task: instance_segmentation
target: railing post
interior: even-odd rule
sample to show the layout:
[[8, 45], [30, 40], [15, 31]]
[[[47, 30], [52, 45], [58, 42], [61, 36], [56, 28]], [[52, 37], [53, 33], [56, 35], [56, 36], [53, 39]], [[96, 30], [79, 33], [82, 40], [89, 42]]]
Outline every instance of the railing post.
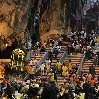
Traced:
[[65, 61], [64, 60], [68, 55], [67, 51], [66, 50], [60, 60], [61, 64]]
[[80, 76], [81, 72], [81, 71], [83, 67], [85, 61], [86, 55], [86, 53], [85, 53], [81, 61], [81, 63], [78, 69], [77, 74], [79, 74]]

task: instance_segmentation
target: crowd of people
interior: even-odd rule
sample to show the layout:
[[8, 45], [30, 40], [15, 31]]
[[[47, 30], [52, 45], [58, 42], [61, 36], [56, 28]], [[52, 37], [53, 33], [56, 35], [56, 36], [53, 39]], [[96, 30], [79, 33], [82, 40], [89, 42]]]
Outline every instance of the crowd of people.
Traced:
[[[34, 67], [37, 62], [37, 60], [36, 59], [32, 60], [29, 61], [26, 67], [26, 71], [24, 71], [28, 74], [28, 78], [27, 76], [24, 80], [21, 74], [15, 78], [13, 78], [13, 80], [5, 75], [5, 79], [4, 77], [2, 82], [1, 80], [0, 87], [0, 91], [1, 99], [99, 99], [99, 74], [97, 78], [95, 75], [96, 75], [95, 70], [95, 66], [99, 66], [99, 43], [98, 38], [99, 36], [97, 32], [92, 31], [92, 34], [87, 33], [84, 31], [78, 31], [74, 32], [71, 32], [65, 39], [63, 35], [61, 40], [61, 37], [57, 43], [58, 45], [54, 52], [51, 52], [50, 50], [48, 57], [48, 62], [42, 63], [40, 67], [38, 68]], [[81, 74], [78, 74], [78, 68], [80, 67], [76, 63], [74, 67], [73, 64], [70, 59], [68, 62], [69, 63], [61, 63], [57, 58], [57, 56], [59, 52], [62, 45], [62, 40], [65, 40], [69, 42], [67, 49], [69, 55], [80, 53], [82, 53], [86, 55], [86, 59], [91, 60], [92, 58], [93, 64], [89, 69], [89, 73], [87, 74], [81, 72]], [[48, 47], [53, 47], [56, 42], [51, 38], [41, 46], [40, 45], [39, 41], [36, 46], [41, 48], [41, 52]], [[64, 78], [64, 83], [59, 85], [58, 82], [58, 76], [60, 76]], [[50, 65], [54, 57], [57, 61], [54, 65], [55, 66]], [[9, 73], [8, 70], [7, 73]], [[6, 72], [6, 67], [5, 70]]]

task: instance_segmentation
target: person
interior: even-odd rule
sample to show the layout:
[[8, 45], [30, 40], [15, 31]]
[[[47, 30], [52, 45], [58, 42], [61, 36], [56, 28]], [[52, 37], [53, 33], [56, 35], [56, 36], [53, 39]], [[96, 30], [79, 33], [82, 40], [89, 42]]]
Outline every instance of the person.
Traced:
[[91, 81], [92, 77], [93, 76], [89, 73], [87, 77], [87, 81]]
[[47, 63], [45, 67], [46, 67], [46, 73], [47, 75], [50, 71], [50, 67]]
[[62, 69], [62, 76], [65, 77], [67, 76], [67, 68], [68, 70], [67, 66], [64, 65], [66, 64], [63, 64]]
[[29, 78], [32, 79], [34, 78], [34, 67], [33, 67], [29, 65], [26, 67], [26, 68]]
[[37, 57], [34, 57], [33, 64], [34, 65], [36, 65], [37, 61], [38, 62], [36, 58]]
[[59, 50], [61, 48], [62, 44], [62, 39], [60, 38], [58, 42]]
[[66, 88], [65, 90], [65, 86], [61, 85], [60, 88], [60, 96], [62, 97], [64, 95]]
[[0, 78], [4, 78], [4, 68], [2, 64], [0, 62]]
[[34, 65], [33, 64], [33, 60], [31, 58], [30, 62], [30, 66]]
[[22, 98], [22, 94], [17, 91], [19, 90], [16, 90], [14, 94], [15, 98], [16, 99], [21, 99]]
[[46, 43], [46, 42], [45, 40], [43, 45], [45, 49], [47, 44]]
[[40, 52], [44, 52], [45, 51], [45, 47], [43, 45], [40, 50]]
[[55, 59], [57, 59], [57, 56], [59, 53], [58, 49], [55, 49], [53, 52], [54, 56], [55, 54]]
[[86, 78], [84, 74], [82, 77], [83, 82], [85, 83], [86, 82]]
[[52, 51], [49, 51], [48, 54], [48, 61], [49, 59], [52, 63], [52, 56], [53, 58]]
[[53, 71], [51, 68], [49, 75], [48, 73], [49, 77], [49, 82], [54, 82], [54, 77], [55, 79]]
[[95, 82], [94, 78], [91, 78], [90, 82], [90, 86], [94, 86]]
[[89, 84], [88, 82], [85, 82], [82, 87], [83, 87], [83, 91], [85, 92], [85, 96], [84, 99], [88, 99], [88, 94], [89, 96], [88, 92]]
[[45, 75], [44, 74], [45, 66], [44, 62], [40, 67], [41, 71], [41, 76]]
[[58, 89], [54, 83], [51, 83], [51, 84], [44, 86], [43, 91], [41, 95], [41, 99], [57, 99]]
[[30, 83], [32, 84], [29, 86], [28, 92], [27, 90], [28, 99], [37, 99], [37, 97], [39, 89], [39, 85], [35, 83], [34, 84]]
[[89, 73], [92, 75], [93, 79], [96, 73], [95, 70], [95, 67], [93, 65], [89, 67]]
[[60, 72], [61, 70], [61, 64], [59, 60], [58, 59], [56, 65], [57, 67], [57, 71]]
[[72, 70], [72, 67], [71, 60], [69, 60], [68, 67], [69, 72], [73, 71]]
[[3, 93], [1, 97], [1, 99], [7, 99], [7, 94], [5, 93]]

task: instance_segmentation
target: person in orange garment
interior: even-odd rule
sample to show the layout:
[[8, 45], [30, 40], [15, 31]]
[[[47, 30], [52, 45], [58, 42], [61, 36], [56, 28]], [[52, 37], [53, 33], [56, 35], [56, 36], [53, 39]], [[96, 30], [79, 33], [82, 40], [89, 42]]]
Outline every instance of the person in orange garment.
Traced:
[[4, 68], [2, 64], [0, 62], [0, 78], [4, 78]]
[[94, 86], [95, 82], [94, 78], [92, 78], [90, 82], [90, 86]]
[[34, 75], [34, 67], [33, 67], [29, 65], [26, 67], [26, 69], [30, 79], [33, 79]]
[[83, 82], [86, 82], [86, 78], [84, 74], [82, 77]]
[[89, 73], [87, 77], [87, 81], [91, 81], [92, 77], [93, 76]]
[[72, 83], [74, 80], [74, 76], [72, 75], [70, 75], [69, 78]]

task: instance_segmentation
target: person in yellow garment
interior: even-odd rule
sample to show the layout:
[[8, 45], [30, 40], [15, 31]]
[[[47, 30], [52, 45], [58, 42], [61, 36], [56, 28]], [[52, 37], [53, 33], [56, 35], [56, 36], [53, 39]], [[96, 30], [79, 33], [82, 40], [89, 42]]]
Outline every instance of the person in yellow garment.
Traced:
[[52, 69], [51, 68], [49, 75], [48, 73], [49, 78], [49, 82], [53, 82], [54, 80], [54, 73]]
[[61, 85], [60, 90], [60, 96], [64, 96], [62, 95], [64, 94], [66, 89], [65, 90], [65, 86]]
[[57, 63], [56, 64], [58, 72], [62, 71], [61, 70], [61, 65], [63, 64], [59, 63], [61, 62], [57, 60]]
[[7, 99], [7, 94], [5, 93], [3, 93], [1, 97], [1, 99]]
[[44, 48], [46, 48], [46, 42], [45, 40], [43, 44]]
[[63, 62], [62, 71], [62, 76], [66, 77], [67, 75], [67, 69], [68, 71], [67, 65], [66, 67], [64, 63]]
[[71, 60], [69, 60], [68, 67], [69, 72], [73, 71], [72, 70], [72, 65]]

